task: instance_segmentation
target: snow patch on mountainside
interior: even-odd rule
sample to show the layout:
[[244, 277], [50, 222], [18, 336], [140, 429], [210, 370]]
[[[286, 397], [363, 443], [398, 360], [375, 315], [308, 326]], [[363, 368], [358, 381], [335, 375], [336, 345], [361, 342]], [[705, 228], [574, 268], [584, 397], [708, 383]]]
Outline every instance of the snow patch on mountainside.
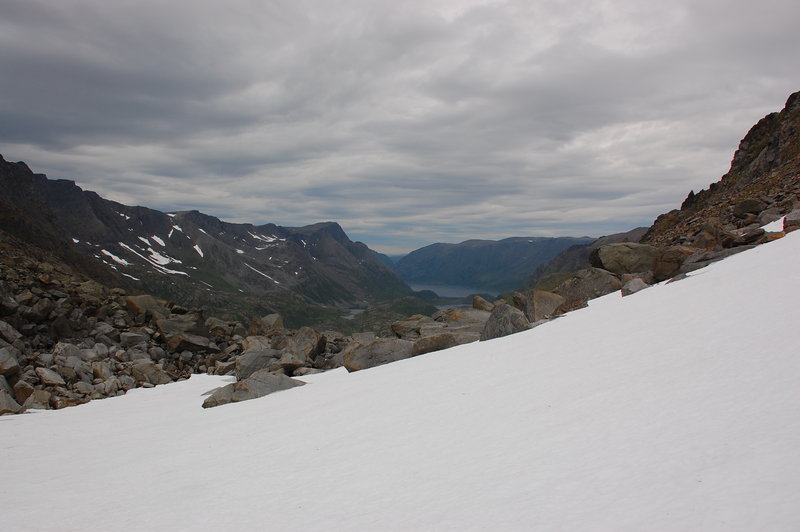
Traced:
[[795, 299], [800, 290], [800, 231], [698, 270], [682, 281], [655, 286], [623, 299], [617, 294], [528, 331], [486, 342], [472, 343], [351, 374], [340, 371], [311, 376], [307, 385], [246, 402], [202, 410], [203, 392], [231, 381], [229, 377], [194, 376], [189, 380], [63, 410], [0, 418], [4, 479], [25, 479], [4, 492], [2, 524], [9, 530], [258, 530], [344, 530], [795, 531], [800, 529], [800, 398]]

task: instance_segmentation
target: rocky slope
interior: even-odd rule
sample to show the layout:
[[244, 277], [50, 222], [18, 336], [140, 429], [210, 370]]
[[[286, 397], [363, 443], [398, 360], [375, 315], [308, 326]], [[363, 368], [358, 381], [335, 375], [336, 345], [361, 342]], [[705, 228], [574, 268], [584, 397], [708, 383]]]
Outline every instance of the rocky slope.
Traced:
[[459, 244], [437, 243], [415, 250], [398, 261], [395, 268], [401, 278], [412, 283], [470, 286], [487, 291], [501, 292], [515, 288], [538, 266], [549, 261], [562, 250], [574, 245], [586, 244], [594, 240], [587, 238], [573, 238], [513, 237], [498, 241], [484, 240], [469, 240]]
[[[713, 247], [717, 244], [708, 239], [735, 238], [747, 230], [774, 219], [789, 211], [800, 193], [800, 91], [789, 96], [783, 111], [769, 114], [758, 122], [741, 141], [734, 155], [729, 172], [707, 189], [696, 193], [690, 192], [680, 208], [661, 215], [642, 239], [643, 243], [661, 246], [680, 244], [695, 244], [700, 247]], [[720, 230], [730, 236], [719, 236]]]
[[0, 228], [26, 242], [48, 249], [56, 249], [60, 258], [101, 281], [179, 301], [184, 305], [202, 307], [228, 318], [238, 318], [280, 311], [291, 325], [297, 326], [337, 314], [324, 309], [357, 307], [410, 295], [410, 289], [364, 244], [352, 242], [337, 223], [329, 222], [298, 228], [228, 223], [195, 211], [168, 213], [142, 207], [131, 207], [101, 198], [96, 193], [83, 190], [69, 180], [49, 180], [44, 175], [33, 174], [24, 163], [9, 163], [0, 157], [0, 185], [5, 192], [0, 201]]

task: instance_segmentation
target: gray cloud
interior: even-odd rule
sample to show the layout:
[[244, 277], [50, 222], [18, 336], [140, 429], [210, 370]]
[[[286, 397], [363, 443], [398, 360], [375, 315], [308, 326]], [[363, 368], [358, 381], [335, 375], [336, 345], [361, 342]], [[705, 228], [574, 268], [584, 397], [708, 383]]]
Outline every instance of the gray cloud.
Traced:
[[689, 190], [705, 187], [724, 173], [739, 139], [762, 115], [780, 108], [788, 94], [800, 89], [796, 60], [800, 8], [792, 1], [682, 0], [662, 5], [622, 0], [611, 4], [590, 2], [455, 0], [394, 2], [355, 0], [334, 3], [318, 1], [178, 1], [174, 2], [75, 0], [0, 0], [0, 153], [56, 178], [69, 178], [114, 200], [167, 210], [196, 208], [227, 220], [296, 225], [335, 219], [352, 235], [383, 251], [407, 250], [433, 242], [521, 235], [599, 235], [649, 224], [655, 216], [678, 205]]

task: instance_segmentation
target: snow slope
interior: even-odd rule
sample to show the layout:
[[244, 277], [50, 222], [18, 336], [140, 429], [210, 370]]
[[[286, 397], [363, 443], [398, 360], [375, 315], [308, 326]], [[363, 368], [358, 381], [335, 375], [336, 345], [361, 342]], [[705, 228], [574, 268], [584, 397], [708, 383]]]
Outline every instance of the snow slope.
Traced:
[[202, 393], [226, 381], [224, 377], [194, 376], [188, 380], [64, 410], [0, 418], [0, 455], [3, 465], [0, 530], [398, 530], [787, 531], [800, 529], [800, 361], [795, 310], [800, 287], [800, 231], [700, 270], [683, 281], [654, 287], [623, 299], [614, 293], [588, 307], [525, 333], [459, 347], [352, 374], [341, 371], [315, 376], [307, 385], [248, 402], [202, 410]]

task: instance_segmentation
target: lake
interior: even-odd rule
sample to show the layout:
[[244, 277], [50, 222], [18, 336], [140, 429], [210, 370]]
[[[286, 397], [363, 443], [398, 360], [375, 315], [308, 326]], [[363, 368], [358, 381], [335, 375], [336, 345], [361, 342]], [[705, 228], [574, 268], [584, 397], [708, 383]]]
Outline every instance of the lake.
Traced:
[[474, 287], [451, 285], [434, 285], [426, 284], [406, 283], [415, 291], [430, 290], [436, 293], [438, 296], [446, 298], [462, 298], [473, 294], [486, 293], [496, 296], [498, 292]]

